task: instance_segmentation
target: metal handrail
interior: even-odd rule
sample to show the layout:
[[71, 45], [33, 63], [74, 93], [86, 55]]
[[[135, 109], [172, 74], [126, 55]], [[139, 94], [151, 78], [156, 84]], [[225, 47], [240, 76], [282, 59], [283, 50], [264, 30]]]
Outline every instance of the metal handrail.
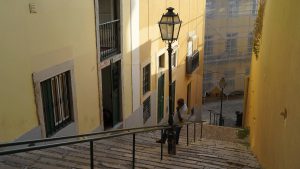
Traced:
[[[91, 169], [95, 168], [94, 167], [94, 141], [102, 140], [117, 137], [128, 135], [133, 135], [132, 160], [132, 168], [136, 167], [135, 166], [135, 134], [142, 133], [154, 131], [161, 130], [161, 140], [162, 138], [162, 134], [164, 129], [169, 129], [174, 126], [159, 125], [155, 126], [141, 127], [125, 129], [120, 129], [108, 131], [93, 133], [77, 135], [61, 137], [53, 138], [40, 139], [28, 141], [24, 141], [11, 143], [0, 144], [0, 147], [8, 147], [22, 145], [28, 145], [28, 147], [24, 147], [15, 149], [0, 151], [0, 156], [30, 151], [43, 149], [61, 146], [63, 146], [81, 143], [88, 142], [90, 143], [90, 164]], [[189, 143], [189, 137], [188, 132], [189, 124], [194, 124], [194, 143], [196, 140], [196, 124], [200, 122], [188, 122], [184, 123], [187, 127], [187, 147]], [[73, 138], [78, 138], [78, 140], [66, 141], [62, 141], [57, 143], [53, 143], [42, 145], [35, 145], [35, 143], [38, 143], [54, 141], [71, 139], [75, 139]], [[161, 141], [161, 155], [160, 159], [163, 159], [163, 144]], [[202, 139], [202, 128], [205, 121], [201, 121], [201, 132], [200, 139]], [[104, 134], [109, 134], [111, 135], [99, 136]], [[96, 136], [92, 138], [91, 136]], [[113, 134], [113, 133], [117, 133], [118, 134]], [[123, 132], [119, 133], [116, 132]]]
[[2, 147], [6, 147], [20, 145], [30, 144], [46, 142], [61, 140], [68, 139], [80, 138], [84, 137], [95, 136], [104, 134], [120, 132], [133, 130], [144, 129], [152, 128], [157, 127], [166, 127], [166, 125], [158, 125], [156, 126], [140, 127], [124, 129], [118, 129], [106, 131], [97, 132], [85, 134], [74, 135], [70, 136], [57, 137], [41, 139], [37, 139], [33, 140], [23, 141], [8, 143], [0, 144], [0, 148]]

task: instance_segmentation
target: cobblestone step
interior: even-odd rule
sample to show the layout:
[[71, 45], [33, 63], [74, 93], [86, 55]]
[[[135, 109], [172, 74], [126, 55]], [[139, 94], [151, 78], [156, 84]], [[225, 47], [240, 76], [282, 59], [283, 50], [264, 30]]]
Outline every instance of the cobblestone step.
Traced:
[[[151, 169], [159, 168], [168, 169], [221, 169], [225, 168], [230, 169], [246, 168], [251, 169], [256, 169], [260, 168], [256, 159], [245, 145], [240, 144], [234, 140], [231, 142], [226, 140], [204, 139], [200, 140], [200, 125], [197, 127], [196, 142], [193, 142], [193, 126], [190, 127], [189, 134], [189, 146], [186, 145], [186, 127], [182, 129], [179, 145], [177, 147], [177, 155], [167, 155], [167, 143], [163, 147], [163, 160], [160, 160], [160, 144], [154, 142], [160, 138], [160, 131], [149, 133], [136, 134], [136, 153], [135, 164], [136, 168]], [[0, 169], [8, 169], [23, 168], [29, 169], [33, 168], [50, 169], [73, 169], [90, 168], [89, 144], [86, 143], [39, 150], [0, 157]], [[132, 136], [123, 136], [121, 137], [98, 141], [94, 143], [94, 160], [95, 167], [100, 169], [105, 168], [123, 169], [132, 168]], [[228, 133], [234, 133], [233, 130]], [[228, 129], [220, 129], [223, 131]], [[232, 135], [230, 138], [234, 138]]]

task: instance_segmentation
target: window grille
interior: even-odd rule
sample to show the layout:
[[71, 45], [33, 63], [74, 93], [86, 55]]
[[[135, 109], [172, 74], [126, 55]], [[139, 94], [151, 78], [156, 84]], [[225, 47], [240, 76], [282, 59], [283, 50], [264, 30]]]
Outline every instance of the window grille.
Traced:
[[229, 4], [228, 13], [229, 16], [237, 16], [239, 13], [239, 1], [237, 0], [229, 0]]
[[226, 48], [226, 52], [229, 57], [232, 57], [237, 55], [237, 35], [239, 34], [235, 33], [227, 33]]
[[150, 64], [146, 65], [143, 69], [143, 94], [145, 94], [149, 91], [150, 91], [151, 73]]
[[44, 120], [45, 120], [46, 135], [47, 137], [52, 135], [72, 121], [72, 116], [73, 112], [72, 107], [72, 99], [70, 79], [70, 72], [68, 71], [41, 82], [42, 99], [43, 105]]
[[213, 40], [213, 36], [205, 36], [205, 45], [204, 52], [205, 56], [212, 56], [213, 54], [213, 44], [214, 46]]
[[143, 120], [144, 124], [150, 117], [151, 115], [151, 102], [150, 95], [143, 103]]

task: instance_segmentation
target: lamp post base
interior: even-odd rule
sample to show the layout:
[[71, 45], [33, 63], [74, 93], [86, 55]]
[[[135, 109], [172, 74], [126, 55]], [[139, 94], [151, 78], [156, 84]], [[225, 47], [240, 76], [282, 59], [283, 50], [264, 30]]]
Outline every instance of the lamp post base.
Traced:
[[176, 155], [176, 142], [175, 133], [173, 127], [170, 129], [169, 128], [168, 135], [168, 154], [175, 155]]

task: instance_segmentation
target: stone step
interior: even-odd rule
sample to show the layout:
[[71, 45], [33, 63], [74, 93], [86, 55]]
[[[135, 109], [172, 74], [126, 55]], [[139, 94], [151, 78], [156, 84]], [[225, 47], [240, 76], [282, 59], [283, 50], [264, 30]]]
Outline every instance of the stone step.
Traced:
[[[196, 125], [196, 131], [196, 142], [194, 142], [193, 135], [193, 126], [190, 126], [189, 133], [189, 146], [186, 145], [187, 138], [186, 135], [186, 127], [182, 127], [179, 145], [176, 147], [177, 151], [177, 155], [168, 155], [167, 150], [167, 144], [163, 144], [163, 160], [160, 160], [160, 144], [156, 143], [155, 141], [160, 138], [160, 131], [136, 134], [136, 141], [135, 164], [136, 168], [151, 169], [159, 168], [170, 169], [178, 168], [181, 169], [192, 168], [209, 169], [219, 169], [226, 168], [230, 169], [245, 168], [253, 169], [254, 168], [260, 168], [256, 159], [248, 148], [244, 145], [238, 143], [233, 140], [233, 142], [210, 139], [204, 139], [200, 140], [200, 125]], [[90, 168], [90, 150], [88, 142], [79, 144], [58, 147], [4, 156], [0, 157], [0, 169], [28, 168], [59, 168], [57, 169], [66, 168], [74, 169], [81, 168]], [[126, 169], [132, 167], [132, 136], [129, 135], [110, 139], [97, 141], [94, 144], [94, 164], [95, 168], [111, 168]]]

